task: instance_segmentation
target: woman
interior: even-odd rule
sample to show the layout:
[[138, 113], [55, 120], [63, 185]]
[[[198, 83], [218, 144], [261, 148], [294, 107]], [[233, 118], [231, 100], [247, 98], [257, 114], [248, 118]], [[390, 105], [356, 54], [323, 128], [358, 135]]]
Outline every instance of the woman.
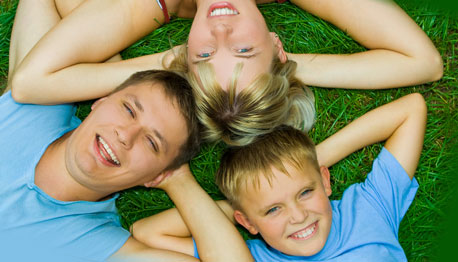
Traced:
[[[275, 1], [231, 0], [223, 2], [216, 0], [122, 0], [90, 0], [77, 2], [70, 7], [66, 1], [56, 0], [56, 8], [62, 20], [36, 44], [13, 75], [13, 95], [18, 101], [44, 104], [93, 99], [107, 94], [132, 73], [141, 70], [155, 68], [167, 68], [184, 72], [194, 87], [200, 119], [206, 128], [204, 138], [210, 141], [222, 140], [231, 145], [244, 145], [250, 143], [257, 135], [269, 132], [275, 126], [285, 123], [307, 130], [312, 126], [314, 112], [313, 97], [303, 84], [326, 87], [374, 89], [399, 87], [418, 84], [439, 79], [442, 74], [442, 62], [439, 54], [427, 36], [399, 7], [389, 0], [297, 0], [292, 2], [303, 9], [328, 21], [345, 31], [369, 51], [348, 55], [289, 54], [284, 51], [281, 41], [275, 33], [269, 31], [256, 4]], [[112, 63], [102, 63], [164, 23], [171, 12], [180, 17], [195, 17], [187, 44], [165, 52]]]

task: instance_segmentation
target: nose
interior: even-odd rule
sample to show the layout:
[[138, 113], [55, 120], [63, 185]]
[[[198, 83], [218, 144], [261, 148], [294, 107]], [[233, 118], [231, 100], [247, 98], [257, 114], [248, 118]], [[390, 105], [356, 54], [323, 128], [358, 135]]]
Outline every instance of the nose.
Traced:
[[290, 208], [290, 222], [291, 224], [295, 224], [304, 222], [307, 217], [308, 217], [308, 213], [306, 209], [302, 206], [298, 204], [296, 204], [296, 205]]
[[216, 25], [212, 28], [212, 33], [216, 38], [218, 41], [225, 39], [228, 35], [232, 33], [232, 28], [231, 26], [226, 24], [221, 23]]
[[128, 149], [131, 148], [135, 140], [139, 134], [141, 129], [138, 125], [126, 125], [122, 126], [117, 126], [114, 130], [116, 136], [118, 140], [124, 147]]

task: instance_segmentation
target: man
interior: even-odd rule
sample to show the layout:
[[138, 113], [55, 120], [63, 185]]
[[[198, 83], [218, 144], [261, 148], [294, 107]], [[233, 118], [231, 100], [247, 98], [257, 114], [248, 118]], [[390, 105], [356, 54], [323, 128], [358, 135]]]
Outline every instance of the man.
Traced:
[[[0, 206], [0, 245], [2, 257], [10, 261], [97, 261], [109, 259], [122, 260], [197, 261], [196, 259], [171, 252], [152, 249], [131, 237], [128, 231], [121, 227], [115, 205], [117, 191], [139, 185], [163, 188], [193, 225], [200, 231], [210, 227], [201, 225], [195, 221], [209, 218], [212, 225], [227, 229], [227, 239], [233, 243], [244, 243], [234, 227], [225, 225], [222, 212], [216, 207], [204, 203], [212, 201], [198, 185], [192, 176], [182, 175], [180, 170], [172, 172], [190, 159], [198, 149], [198, 125], [194, 112], [194, 101], [187, 81], [175, 73], [153, 70], [136, 73], [115, 90], [111, 95], [98, 100], [93, 104], [91, 112], [82, 123], [74, 114], [76, 107], [72, 104], [55, 105], [49, 106], [17, 103], [14, 86], [15, 70], [40, 38], [61, 19], [53, 7], [54, 1], [23, 0], [19, 4], [11, 39], [9, 85], [5, 94], [0, 97], [0, 198], [3, 202]], [[218, 252], [213, 255], [224, 256], [228, 253], [214, 245], [213, 237], [222, 232], [206, 230], [198, 243]], [[249, 260], [249, 251], [234, 244], [234, 249], [225, 247], [228, 252], [233, 252], [228, 258], [243, 257]], [[195, 199], [193, 208], [181, 204], [184, 198]], [[208, 260], [213, 258], [211, 253]]]

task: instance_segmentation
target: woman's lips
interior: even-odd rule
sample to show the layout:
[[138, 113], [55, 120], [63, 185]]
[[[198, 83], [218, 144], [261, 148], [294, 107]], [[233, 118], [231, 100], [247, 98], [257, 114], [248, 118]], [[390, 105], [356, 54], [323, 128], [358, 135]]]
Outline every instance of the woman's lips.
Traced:
[[229, 3], [227, 2], [219, 2], [211, 5], [208, 10], [207, 17], [211, 17], [228, 16], [235, 15], [239, 14], [238, 10]]

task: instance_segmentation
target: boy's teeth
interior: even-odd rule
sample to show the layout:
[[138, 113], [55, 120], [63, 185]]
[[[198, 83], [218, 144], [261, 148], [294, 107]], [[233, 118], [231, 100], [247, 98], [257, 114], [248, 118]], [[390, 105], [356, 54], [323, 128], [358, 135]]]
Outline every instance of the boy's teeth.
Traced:
[[227, 8], [218, 8], [214, 10], [213, 10], [210, 15], [211, 16], [228, 15], [236, 15], [239, 13], [235, 10], [234, 10]]
[[305, 238], [312, 234], [314, 232], [316, 225], [315, 225], [310, 228], [306, 230], [298, 232], [298, 233], [293, 234], [293, 237], [298, 238]]
[[[111, 159], [110, 160], [118, 165], [120, 164], [115, 155], [111, 149], [105, 141], [99, 136], [99, 141], [103, 146], [108, 153]], [[107, 160], [109, 159], [106, 159], [104, 154], [100, 150], [101, 155]]]

